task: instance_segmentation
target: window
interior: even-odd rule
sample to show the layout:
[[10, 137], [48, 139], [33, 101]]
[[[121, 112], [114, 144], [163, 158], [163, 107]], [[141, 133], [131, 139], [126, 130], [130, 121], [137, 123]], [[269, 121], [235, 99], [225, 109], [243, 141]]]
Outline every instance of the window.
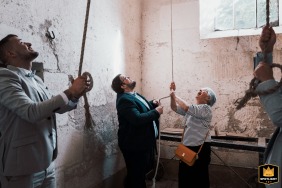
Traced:
[[[255, 35], [260, 34], [260, 28], [266, 24], [266, 0], [200, 0], [200, 30], [201, 38], [214, 38], [232, 36]], [[281, 11], [279, 11], [279, 4], [282, 0], [270, 0], [270, 23], [274, 28], [277, 33], [282, 33], [280, 32], [282, 25], [280, 29], [279, 19]]]

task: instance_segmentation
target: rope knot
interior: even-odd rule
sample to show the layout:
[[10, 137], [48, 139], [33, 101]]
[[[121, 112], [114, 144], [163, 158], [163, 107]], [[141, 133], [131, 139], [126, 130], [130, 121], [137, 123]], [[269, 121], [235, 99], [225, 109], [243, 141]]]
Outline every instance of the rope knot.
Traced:
[[[278, 90], [282, 85], [282, 76], [280, 80], [280, 81], [277, 85], [272, 88], [269, 89], [265, 91], [261, 91], [259, 92], [255, 90], [260, 82], [255, 78], [252, 79], [249, 85], [249, 89], [245, 91], [245, 96], [242, 98], [237, 99], [234, 103], [235, 104], [237, 104], [236, 109], [239, 110], [246, 105], [246, 104], [250, 99], [255, 97], [259, 95], [266, 95], [271, 94]], [[276, 68], [274, 67], [280, 68], [280, 69], [282, 73], [282, 65], [273, 63], [273, 64], [269, 65], [272, 67], [270, 68]]]

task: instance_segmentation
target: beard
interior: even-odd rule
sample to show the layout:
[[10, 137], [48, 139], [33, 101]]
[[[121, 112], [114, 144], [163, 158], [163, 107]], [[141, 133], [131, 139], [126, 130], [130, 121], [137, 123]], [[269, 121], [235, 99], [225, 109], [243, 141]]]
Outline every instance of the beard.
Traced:
[[31, 61], [37, 58], [39, 54], [38, 52], [34, 51], [32, 52], [30, 52], [30, 53], [26, 55], [25, 59]]
[[30, 62], [37, 58], [39, 54], [38, 52], [34, 51], [30, 51], [26, 52], [18, 53], [19, 56], [23, 59]]
[[134, 89], [136, 85], [136, 81], [132, 81], [130, 84], [126, 84], [126, 86], [132, 90]]

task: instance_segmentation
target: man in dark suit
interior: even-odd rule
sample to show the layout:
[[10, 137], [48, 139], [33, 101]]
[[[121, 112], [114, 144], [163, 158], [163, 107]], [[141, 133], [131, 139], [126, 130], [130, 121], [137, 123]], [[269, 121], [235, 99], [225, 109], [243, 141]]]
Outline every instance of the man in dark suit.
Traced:
[[5, 64], [6, 68], [0, 68], [0, 162], [0, 179], [2, 187], [9, 188], [56, 188], [54, 160], [57, 158], [57, 133], [55, 113], [63, 113], [75, 108], [79, 98], [84, 94], [89, 85], [86, 78], [82, 76], [75, 79], [71, 87], [60, 94], [55, 96], [51, 95], [41, 79], [31, 72], [32, 62], [39, 54], [31, 48], [31, 43], [23, 42], [15, 35], [10, 34], [0, 41], [0, 60]]
[[127, 176], [125, 179], [124, 184], [125, 188], [146, 188], [145, 178], [146, 174], [151, 170], [152, 170], [156, 151], [156, 141], [159, 131], [159, 124], [158, 120], [163, 111], [163, 107], [159, 105], [157, 101], [155, 100], [148, 102], [145, 98], [134, 91], [136, 82], [128, 77], [120, 74], [119, 74], [112, 80], [112, 88], [117, 94], [116, 106], [117, 110], [119, 124], [118, 137], [118, 142], [126, 164], [127, 172]]

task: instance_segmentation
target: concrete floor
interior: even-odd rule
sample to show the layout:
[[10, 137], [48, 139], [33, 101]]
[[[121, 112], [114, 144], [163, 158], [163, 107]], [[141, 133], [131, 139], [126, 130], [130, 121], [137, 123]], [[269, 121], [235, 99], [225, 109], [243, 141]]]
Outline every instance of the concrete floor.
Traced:
[[[164, 180], [166, 179], [159, 181], [156, 182], [155, 187], [156, 188], [178, 188], [178, 182], [173, 180]], [[151, 188], [153, 184], [152, 181], [147, 181], [147, 188]]]
[[[211, 164], [209, 168], [210, 180], [210, 188], [250, 188], [247, 184], [247, 183], [253, 188], [255, 188], [259, 187], [258, 183], [257, 182], [257, 169], [231, 167], [240, 177], [239, 177], [229, 168], [225, 166], [219, 165]], [[178, 173], [178, 161], [176, 160], [162, 160], [163, 167], [164, 169], [164, 173], [160, 179], [156, 183], [156, 188], [178, 188], [178, 183], [177, 179]], [[148, 180], [147, 182], [148, 188], [151, 188], [153, 183], [151, 183], [153, 182]], [[242, 179], [240, 179], [241, 176]]]
[[[209, 169], [210, 171], [210, 180], [211, 188], [249, 188], [246, 183], [245, 183], [233, 172], [228, 168], [226, 166], [218, 165], [211, 164]], [[156, 181], [155, 188], [178, 188], [177, 174], [178, 166], [178, 160], [162, 160], [163, 169], [164, 169], [160, 179]], [[256, 179], [257, 173], [257, 169], [244, 168], [232, 167], [233, 170], [243, 178], [246, 182], [250, 184], [252, 188], [262, 188], [265, 186], [259, 186]], [[100, 185], [94, 188], [123, 188], [122, 182], [126, 174], [126, 169], [124, 169], [115, 175], [109, 178]], [[147, 180], [147, 188], [151, 188], [153, 184], [152, 180]], [[153, 172], [152, 175], [148, 177], [153, 178]]]

